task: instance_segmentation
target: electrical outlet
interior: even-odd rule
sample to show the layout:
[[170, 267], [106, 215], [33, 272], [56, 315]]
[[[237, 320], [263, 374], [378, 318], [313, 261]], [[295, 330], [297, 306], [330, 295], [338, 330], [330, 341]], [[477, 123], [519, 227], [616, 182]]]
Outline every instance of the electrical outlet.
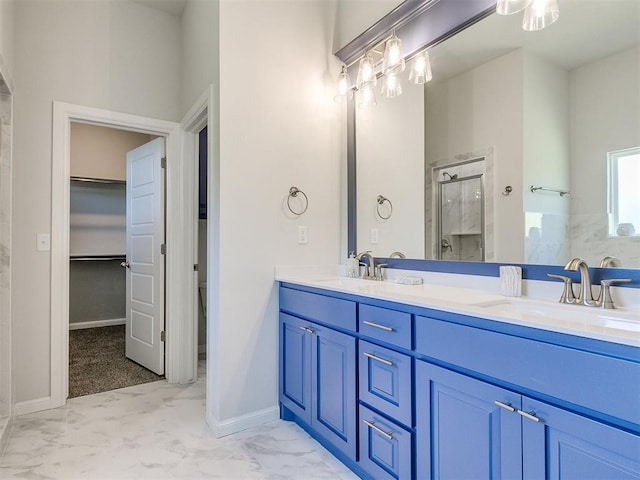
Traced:
[[37, 234], [37, 251], [50, 251], [50, 234], [46, 233], [40, 233], [42, 234]]
[[370, 240], [371, 244], [378, 244], [379, 240], [379, 230], [376, 228], [372, 228], [370, 234]]
[[298, 233], [297, 237], [298, 241], [298, 244], [307, 244], [308, 242], [308, 230], [307, 226], [298, 226]]

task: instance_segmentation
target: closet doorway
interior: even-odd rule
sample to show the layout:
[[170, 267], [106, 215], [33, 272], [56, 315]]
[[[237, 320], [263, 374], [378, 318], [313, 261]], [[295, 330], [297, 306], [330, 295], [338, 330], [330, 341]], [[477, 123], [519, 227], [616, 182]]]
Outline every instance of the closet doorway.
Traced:
[[69, 398], [163, 379], [164, 370], [164, 295], [165, 179], [162, 161], [164, 154], [164, 138], [115, 128], [75, 122], [70, 123], [69, 282]]
[[198, 205], [197, 246], [196, 250], [197, 254], [198, 290], [198, 296], [199, 300], [197, 309], [198, 313], [198, 327], [197, 332], [198, 358], [202, 359], [206, 358], [206, 339], [207, 323], [206, 319], [207, 309], [207, 226], [207, 193], [208, 171], [208, 129], [206, 125], [198, 133], [198, 166], [197, 170], [198, 188]]

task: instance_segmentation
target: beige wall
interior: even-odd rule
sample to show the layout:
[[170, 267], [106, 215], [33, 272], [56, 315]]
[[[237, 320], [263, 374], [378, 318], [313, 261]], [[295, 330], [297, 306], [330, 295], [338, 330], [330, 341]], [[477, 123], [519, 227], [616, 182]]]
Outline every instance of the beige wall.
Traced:
[[70, 158], [71, 176], [122, 180], [126, 180], [126, 153], [148, 142], [154, 138], [150, 135], [80, 123], [71, 123], [71, 145]]
[[[202, 1], [189, 2], [183, 15], [184, 81], [184, 109], [212, 82], [219, 96], [219, 144], [213, 147], [219, 151], [219, 178], [211, 177], [220, 187], [220, 218], [213, 228], [218, 231], [219, 239], [208, 237], [210, 247], [219, 246], [219, 258], [209, 258], [208, 286], [219, 282], [219, 299], [208, 311], [209, 360], [208, 415], [218, 421], [227, 421], [266, 409], [277, 411], [277, 290], [273, 277], [276, 264], [337, 263], [340, 259], [340, 162], [338, 105], [333, 101], [338, 65], [331, 53], [334, 35], [335, 3], [319, 0], [300, 2], [223, 0], [218, 10]], [[307, 213], [298, 219], [289, 217], [282, 205], [292, 184], [301, 187], [309, 197], [310, 205]], [[309, 228], [309, 244], [298, 246], [295, 235], [300, 224]], [[219, 15], [220, 33], [216, 37], [215, 26], [202, 20], [202, 15]], [[186, 59], [190, 54], [189, 45], [194, 46], [198, 59]], [[217, 41], [219, 45], [219, 67], [215, 65]]]
[[14, 321], [13, 325], [14, 369], [17, 373], [16, 388], [16, 402], [44, 399], [50, 395], [50, 252], [36, 251], [36, 234], [51, 231], [52, 103], [60, 101], [179, 122], [181, 115], [179, 105], [180, 67], [180, 23], [177, 17], [127, 1], [30, 0], [17, 2], [15, 6], [14, 43], [15, 47], [14, 78], [16, 86], [15, 105], [13, 228], [13, 283], [12, 298]]

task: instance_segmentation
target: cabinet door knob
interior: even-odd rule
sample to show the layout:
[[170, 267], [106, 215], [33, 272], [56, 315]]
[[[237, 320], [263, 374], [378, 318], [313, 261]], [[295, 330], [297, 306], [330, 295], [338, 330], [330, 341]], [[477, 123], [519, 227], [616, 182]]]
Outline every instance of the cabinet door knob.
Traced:
[[129, 262], [123, 261], [125, 262], [121, 262], [120, 265], [123, 268], [130, 268], [130, 266]]
[[517, 413], [526, 418], [537, 423], [541, 421], [539, 417], [537, 417], [533, 411], [529, 412], [527, 412], [523, 411], [519, 409], [518, 408]]
[[374, 423], [365, 419], [363, 419], [363, 423], [364, 423], [371, 428], [382, 435], [389, 440], [393, 440], [393, 435], [390, 433], [385, 431], [378, 426]]
[[393, 366], [394, 364], [392, 361], [382, 358], [374, 354], [366, 352], [363, 352], [363, 355], [374, 360], [382, 363], [389, 366]]
[[299, 328], [304, 331], [311, 334], [315, 333], [313, 329], [307, 327], [301, 326]]
[[494, 404], [510, 412], [515, 412], [516, 410], [510, 403], [506, 402], [501, 402], [497, 400], [493, 402], [495, 403]]

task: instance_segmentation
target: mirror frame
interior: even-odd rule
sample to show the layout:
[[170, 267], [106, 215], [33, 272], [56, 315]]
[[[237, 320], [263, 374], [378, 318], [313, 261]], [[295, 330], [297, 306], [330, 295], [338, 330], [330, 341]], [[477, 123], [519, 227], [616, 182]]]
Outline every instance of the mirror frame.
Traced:
[[[383, 41], [393, 31], [402, 39], [406, 54], [405, 58], [410, 59], [425, 48], [434, 46], [495, 12], [496, 0], [407, 0], [334, 54], [346, 65], [351, 79], [357, 79], [358, 59], [369, 49]], [[347, 101], [347, 252], [357, 252], [357, 215], [356, 114], [355, 95], [350, 95]], [[414, 259], [380, 258], [389, 268], [398, 269], [499, 277], [499, 267], [506, 263], [494, 263]], [[593, 283], [599, 283], [601, 279], [628, 278], [632, 281], [618, 287], [640, 288], [640, 269], [590, 267]], [[561, 265], [538, 265], [519, 263], [508, 263], [522, 267], [524, 279], [534, 280], [555, 281], [547, 277], [548, 273], [569, 275], [574, 281], [579, 282], [579, 274], [565, 271]]]

